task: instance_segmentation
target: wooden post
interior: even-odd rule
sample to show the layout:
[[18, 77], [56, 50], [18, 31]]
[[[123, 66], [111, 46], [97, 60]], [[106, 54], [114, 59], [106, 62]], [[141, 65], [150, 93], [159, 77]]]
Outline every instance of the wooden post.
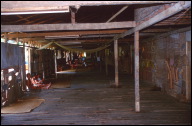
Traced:
[[134, 71], [135, 77], [135, 110], [136, 112], [140, 112], [140, 102], [139, 87], [139, 31], [138, 31], [134, 33], [134, 44], [135, 50], [134, 48], [135, 54], [135, 66], [134, 64], [135, 68], [135, 73]]
[[118, 71], [118, 43], [116, 42], [118, 42], [116, 38], [114, 41], [114, 52], [115, 66], [115, 86], [118, 87], [119, 85]]
[[[28, 69], [29, 71], [27, 72], [31, 73], [31, 50], [32, 49], [28, 48]], [[30, 45], [29, 44], [29, 46], [30, 46]]]
[[[54, 54], [55, 58], [55, 74], [57, 80], [57, 60], [56, 49], [55, 52], [55, 56]], [[67, 55], [66, 58], [67, 60]]]
[[19, 44], [19, 38], [17, 36], [16, 40], [18, 46]]
[[101, 51], [99, 54], [99, 59], [100, 59], [99, 63], [100, 67], [100, 73], [102, 70], [102, 66], [101, 61], [102, 63], [101, 58]]
[[108, 56], [107, 51], [109, 50], [105, 49], [105, 65], [106, 75], [108, 75]]
[[7, 33], [4, 33], [5, 44], [6, 43], [8, 42]]
[[[4, 71], [3, 69], [4, 81], [8, 88], [9, 79], [8, 81], [8, 69], [5, 69]], [[6, 89], [5, 94], [5, 99], [8, 100], [8, 89]]]
[[71, 23], [74, 24], [75, 24], [75, 12], [71, 11]]
[[23, 59], [23, 64], [24, 62], [23, 67], [23, 86], [22, 86], [24, 91], [26, 91], [26, 74], [25, 61], [25, 42], [23, 42], [23, 54], [24, 52], [23, 56], [24, 54]]

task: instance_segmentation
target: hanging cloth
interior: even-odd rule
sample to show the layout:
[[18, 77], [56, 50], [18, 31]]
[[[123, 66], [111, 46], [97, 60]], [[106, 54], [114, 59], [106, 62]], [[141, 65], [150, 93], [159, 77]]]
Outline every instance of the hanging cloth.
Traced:
[[43, 46], [36, 50], [40, 50], [45, 49], [51, 45], [52, 44], [54, 43], [52, 42], [49, 43]]
[[93, 49], [86, 49], [88, 50], [80, 49], [76, 49], [67, 47], [62, 45], [55, 42], [51, 42], [47, 44], [38, 49], [39, 50], [45, 49], [46, 48], [53, 44], [55, 44], [60, 47], [66, 50], [74, 52], [84, 52], [91, 53], [99, 51], [104, 49], [110, 46], [110, 43], [107, 44], [107, 45]]
[[110, 46], [110, 44], [100, 47], [93, 49], [84, 50], [82, 49], [75, 49], [64, 46], [57, 43], [54, 43], [60, 47], [69, 51], [76, 52], [85, 52], [90, 53], [99, 51], [104, 49]]
[[59, 49], [58, 52], [57, 59], [61, 59], [61, 51]]

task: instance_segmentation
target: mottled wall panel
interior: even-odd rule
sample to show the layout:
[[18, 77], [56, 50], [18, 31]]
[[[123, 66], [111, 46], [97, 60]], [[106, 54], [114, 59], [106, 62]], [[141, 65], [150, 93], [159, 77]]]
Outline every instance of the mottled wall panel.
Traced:
[[[186, 87], [187, 71], [186, 71], [189, 65], [190, 60], [191, 62], [191, 57], [187, 56], [186, 53], [186, 44], [187, 40], [190, 44], [191, 43], [190, 38], [190, 34], [189, 36], [190, 31], [186, 31], [188, 32], [182, 32], [169, 35], [164, 37], [158, 38], [152, 40], [152, 39], [146, 42], [141, 42], [140, 46], [141, 52], [141, 63], [140, 61], [141, 67], [141, 75], [145, 75], [146, 76], [141, 76], [141, 79], [149, 81], [150, 80], [145, 78], [150, 78], [151, 75], [146, 72], [147, 70], [151, 69], [152, 73], [152, 81], [149, 82], [151, 82], [158, 87], [161, 87], [162, 91], [164, 91], [175, 97], [179, 98], [180, 99], [185, 99], [186, 95]], [[149, 66], [147, 63], [151, 61], [152, 62]], [[151, 58], [148, 56], [145, 55], [151, 55]]]

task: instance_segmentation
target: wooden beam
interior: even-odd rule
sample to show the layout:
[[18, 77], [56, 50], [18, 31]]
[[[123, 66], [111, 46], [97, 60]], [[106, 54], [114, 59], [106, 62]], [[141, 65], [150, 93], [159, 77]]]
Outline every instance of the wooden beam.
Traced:
[[16, 8], [18, 7], [8, 8], [10, 7], [1, 8], [1, 15], [13, 15], [28, 14], [37, 14], [52, 13], [60, 13], [69, 12], [69, 6], [58, 6], [60, 7], [56, 6], [46, 7], [42, 7], [36, 6], [38, 7], [33, 7], [27, 6], [29, 7], [24, 7]]
[[120, 10], [114, 15], [105, 23], [107, 23], [114, 19], [116, 17], [126, 9], [128, 8], [128, 5], [124, 7]]
[[134, 39], [134, 45], [135, 49], [134, 50], [135, 54], [133, 55], [135, 55], [134, 57], [135, 59], [134, 58], [135, 63], [134, 61], [135, 70], [134, 74], [135, 80], [135, 110], [136, 112], [140, 112], [140, 101], [139, 86], [139, 32], [137, 32], [139, 31], [135, 32]]
[[37, 42], [43, 41], [47, 41], [43, 38], [20, 38], [19, 41], [26, 41], [24, 42], [33, 41], [39, 41]]
[[[83, 40], [60, 40], [57, 42], [65, 43], [72, 42], [70, 43], [79, 42], [87, 42], [92, 43], [97, 42], [95, 43], [102, 42], [110, 42], [114, 40], [112, 39], [92, 39], [88, 40], [90, 39], [87, 39]], [[118, 42], [132, 42], [135, 40], [129, 39], [121, 39], [123, 40], [118, 40]]]
[[99, 35], [84, 35], [79, 37], [82, 38], [95, 38], [100, 37], [98, 38], [107, 37], [113, 37], [118, 34], [113, 34], [101, 35], [97, 34]]
[[21, 38], [25, 38], [38, 37], [50, 36], [54, 36], [69, 35], [85, 35], [100, 34], [116, 34], [121, 33], [127, 30], [123, 29], [121, 30], [109, 30], [93, 31], [79, 31], [63, 32], [49, 32], [45, 33], [47, 32], [43, 33], [20, 33], [8, 34], [4, 35], [8, 38], [17, 38], [17, 37]]
[[70, 30], [93, 30], [108, 29], [125, 28], [135, 27], [135, 21], [124, 21], [126, 22], [121, 22], [103, 23], [85, 23], [67, 24], [48, 24], [30, 25], [1, 25], [1, 32], [24, 32], [41, 31], [53, 31]]
[[82, 36], [77, 35], [73, 35], [65, 36], [67, 35], [61, 36], [45, 36], [45, 39], [63, 39], [68, 38], [75, 39], [76, 37], [76, 39], [80, 38], [78, 39], [85, 38], [98, 38], [109, 37], [113, 37], [118, 34], [108, 34], [104, 35], [106, 34], [102, 35], [98, 34], [99, 35], [82, 35], [84, 36], [80, 35]]
[[118, 87], [119, 86], [119, 82], [118, 69], [118, 40], [114, 40], [114, 54], [115, 68], [115, 86]]
[[[87, 43], [92, 44], [99, 43], [99, 42], [103, 43], [107, 42], [105, 43], [113, 41], [113, 39], [85, 39], [83, 40], [51, 40], [53, 41], [61, 43], [73, 43], [71, 44], [78, 42], [88, 42], [85, 44], [89, 44]], [[21, 38], [23, 39], [19, 39], [19, 41], [29, 42], [30, 41], [34, 41], [42, 43], [46, 43], [50, 41], [46, 40], [42, 39], [44, 38]], [[118, 42], [121, 43], [126, 43], [135, 41], [131, 38], [127, 38], [129, 39], [119, 39]]]
[[183, 3], [179, 2], [160, 13], [146, 21], [139, 25], [133, 28], [132, 29], [125, 32], [120, 35], [114, 37], [114, 39], [121, 38], [126, 37], [124, 36], [130, 35], [137, 31], [141, 30], [157, 23], [158, 22], [159, 22], [177, 13], [191, 6], [191, 1], [186, 1]]
[[124, 5], [141, 4], [149, 4], [164, 3], [168, 3], [179, 2], [177, 1], [1, 1], [1, 9], [4, 8], [18, 8], [35, 7], [51, 7], [55, 6], [59, 7], [66, 6], [91, 6], [108, 5]]

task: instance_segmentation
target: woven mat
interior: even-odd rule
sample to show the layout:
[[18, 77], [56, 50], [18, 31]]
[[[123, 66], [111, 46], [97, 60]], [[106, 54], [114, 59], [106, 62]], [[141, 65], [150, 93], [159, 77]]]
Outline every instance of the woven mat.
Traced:
[[25, 113], [30, 112], [37, 107], [46, 100], [42, 99], [27, 99], [25, 100], [18, 100], [18, 102], [11, 104], [8, 106], [2, 107], [1, 109], [1, 113], [13, 114], [18, 113]]
[[54, 84], [52, 84], [50, 88], [70, 88], [71, 84], [71, 80], [69, 76], [69, 78], [65, 78], [65, 76], [62, 80], [62, 78], [57, 80]]

